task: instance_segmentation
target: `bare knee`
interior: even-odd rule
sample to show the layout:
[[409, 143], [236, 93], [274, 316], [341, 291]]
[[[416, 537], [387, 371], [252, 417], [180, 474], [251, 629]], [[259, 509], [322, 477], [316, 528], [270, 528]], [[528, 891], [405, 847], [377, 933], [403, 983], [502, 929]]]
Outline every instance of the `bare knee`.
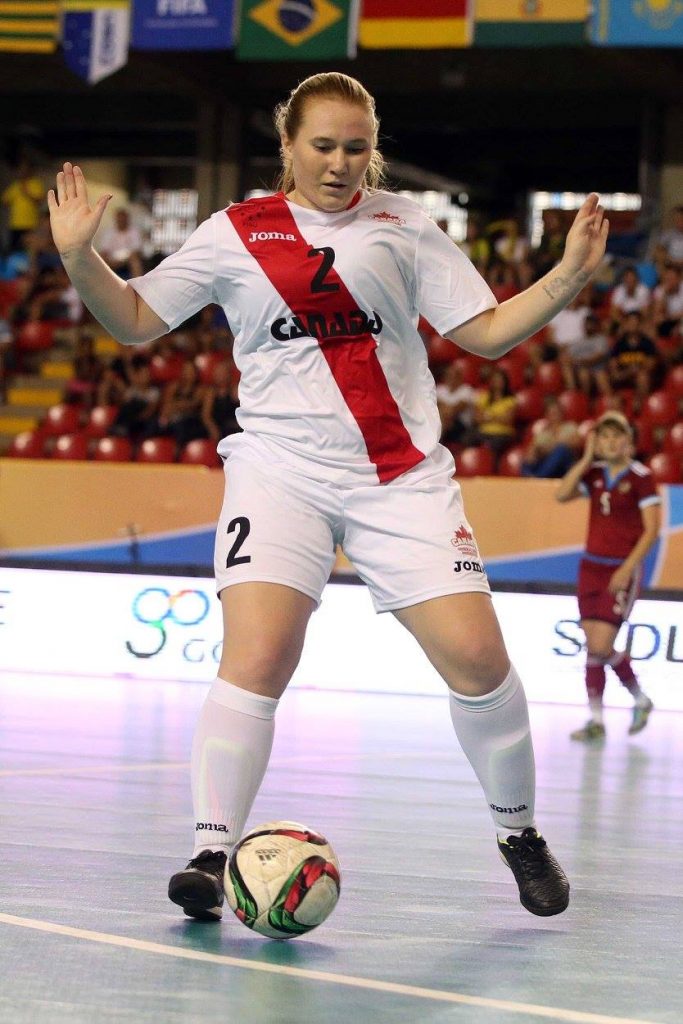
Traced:
[[226, 680], [255, 692], [270, 696], [279, 697], [286, 687], [299, 662], [301, 649], [292, 649], [291, 645], [265, 644], [261, 643], [257, 645], [225, 645], [219, 668], [219, 675]]

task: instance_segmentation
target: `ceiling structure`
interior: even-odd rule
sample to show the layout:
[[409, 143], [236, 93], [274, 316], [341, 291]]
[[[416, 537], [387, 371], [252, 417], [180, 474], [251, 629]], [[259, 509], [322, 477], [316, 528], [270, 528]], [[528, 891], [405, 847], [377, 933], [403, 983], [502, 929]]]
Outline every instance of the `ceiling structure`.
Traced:
[[638, 188], [639, 161], [646, 147], [652, 160], [661, 158], [661, 122], [670, 108], [682, 106], [683, 64], [678, 50], [619, 50], [588, 48], [555, 50], [361, 51], [359, 59], [331, 64], [237, 62], [231, 53], [131, 53], [127, 67], [92, 88], [68, 72], [59, 53], [52, 56], [2, 55], [4, 104], [0, 104], [0, 139], [4, 139], [5, 159], [12, 158], [19, 140], [30, 141], [47, 157], [117, 157], [168, 166], [196, 159], [200, 110], [210, 104], [226, 104], [240, 121], [246, 188], [271, 177], [278, 149], [270, 127], [271, 108], [302, 78], [316, 71], [338, 69], [360, 78], [376, 97], [385, 156], [404, 170], [396, 176], [408, 187], [435, 187], [438, 182], [467, 191], [483, 203], [509, 203], [526, 189], [628, 191]]

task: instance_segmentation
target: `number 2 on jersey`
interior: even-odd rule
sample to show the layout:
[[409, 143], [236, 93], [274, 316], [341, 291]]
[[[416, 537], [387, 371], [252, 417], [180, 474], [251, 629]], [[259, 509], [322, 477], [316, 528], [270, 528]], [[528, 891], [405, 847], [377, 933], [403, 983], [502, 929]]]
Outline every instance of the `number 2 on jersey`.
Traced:
[[324, 247], [320, 248], [311, 248], [307, 254], [310, 259], [322, 254], [322, 260], [311, 282], [311, 293], [316, 294], [327, 292], [335, 292], [340, 290], [339, 284], [334, 282], [326, 282], [325, 279], [332, 268], [335, 258], [335, 251], [330, 247]]

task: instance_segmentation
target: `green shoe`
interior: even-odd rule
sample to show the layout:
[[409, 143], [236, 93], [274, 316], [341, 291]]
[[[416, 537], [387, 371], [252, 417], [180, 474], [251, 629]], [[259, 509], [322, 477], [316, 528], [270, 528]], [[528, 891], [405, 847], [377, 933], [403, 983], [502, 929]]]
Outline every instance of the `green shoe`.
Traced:
[[650, 714], [654, 707], [652, 701], [648, 699], [647, 703], [643, 706], [634, 705], [632, 721], [628, 731], [629, 735], [633, 735], [643, 730], [647, 724]]
[[570, 734], [570, 738], [575, 741], [586, 742], [591, 742], [604, 739], [606, 734], [604, 725], [593, 720], [589, 720], [584, 727], [575, 731]]

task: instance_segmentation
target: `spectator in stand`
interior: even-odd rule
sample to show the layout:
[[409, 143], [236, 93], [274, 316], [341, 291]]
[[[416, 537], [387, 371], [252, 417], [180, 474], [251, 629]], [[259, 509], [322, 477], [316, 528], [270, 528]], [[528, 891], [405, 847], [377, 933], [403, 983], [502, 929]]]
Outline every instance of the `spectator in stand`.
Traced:
[[561, 212], [551, 209], [544, 212], [544, 230], [539, 247], [533, 255], [538, 275], [540, 276], [551, 270], [563, 257], [566, 233]]
[[486, 279], [498, 302], [504, 302], [520, 293], [521, 289], [517, 264], [494, 258], [489, 267]]
[[93, 406], [103, 368], [100, 358], [95, 354], [93, 337], [88, 333], [82, 333], [77, 341], [73, 362], [74, 374], [66, 386], [66, 401], [71, 402], [79, 402], [89, 409]]
[[134, 355], [130, 360], [129, 369], [130, 383], [123, 387], [120, 397], [121, 405], [110, 432], [117, 436], [127, 437], [132, 440], [137, 440], [141, 437], [151, 436], [159, 408], [160, 394], [159, 388], [152, 384], [149, 363], [144, 355]]
[[467, 223], [466, 238], [459, 246], [475, 266], [481, 275], [485, 278], [491, 258], [491, 246], [489, 241], [484, 235], [479, 218], [475, 215], [469, 215]]
[[636, 312], [641, 314], [644, 321], [648, 318], [651, 308], [652, 296], [650, 290], [639, 278], [635, 267], [629, 266], [623, 271], [620, 282], [614, 290], [611, 297], [610, 312], [613, 324], [618, 331], [623, 327], [625, 318], [629, 313]]
[[509, 379], [504, 370], [494, 367], [490, 376], [487, 389], [478, 394], [474, 411], [475, 427], [462, 437], [462, 442], [467, 445], [485, 445], [491, 448], [495, 456], [496, 466], [501, 454], [516, 440], [515, 418], [517, 402], [510, 385]]
[[130, 216], [127, 210], [119, 207], [115, 212], [114, 225], [104, 231], [97, 247], [100, 254], [107, 264], [124, 280], [141, 275], [143, 271], [142, 258], [142, 240], [139, 230], [131, 222]]
[[535, 342], [529, 345], [529, 349], [532, 365], [536, 368], [540, 362], [548, 362], [559, 358], [562, 350], [579, 342], [585, 337], [585, 321], [590, 311], [587, 301], [587, 290], [583, 289], [572, 301], [569, 305], [553, 318], [546, 327], [544, 340], [540, 343]]
[[590, 397], [597, 393], [604, 396], [610, 394], [611, 388], [608, 370], [608, 362], [610, 354], [610, 341], [603, 329], [599, 318], [595, 313], [587, 312], [583, 322], [583, 336], [561, 347], [559, 353], [559, 360], [563, 375], [564, 387], [569, 390], [580, 390]]
[[517, 264], [528, 258], [529, 244], [518, 219], [512, 217], [488, 223], [486, 231], [492, 240], [494, 256], [505, 263]]
[[672, 227], [664, 231], [659, 237], [655, 254], [655, 262], [661, 265], [672, 264], [683, 270], [683, 205], [678, 205], [671, 210], [672, 222]]
[[543, 478], [562, 478], [574, 462], [581, 443], [577, 427], [573, 421], [565, 419], [560, 404], [554, 396], [548, 396], [545, 401], [545, 418], [540, 428], [534, 433], [526, 450], [522, 467], [522, 475]]
[[635, 388], [634, 413], [638, 412], [644, 400], [650, 392], [654, 375], [658, 367], [658, 351], [651, 337], [644, 330], [641, 312], [634, 311], [625, 316], [622, 333], [618, 337], [611, 353], [609, 368], [611, 386], [616, 389]]
[[8, 210], [9, 244], [10, 252], [21, 251], [24, 233], [34, 230], [38, 225], [41, 207], [45, 192], [41, 179], [34, 174], [31, 164], [25, 160], [18, 165], [16, 177], [4, 190], [0, 199]]
[[653, 319], [657, 336], [667, 338], [674, 334], [681, 334], [681, 321], [683, 317], [683, 273], [680, 266], [672, 263], [666, 266], [663, 272], [661, 283], [654, 290], [654, 296]]
[[238, 389], [236, 383], [233, 379], [231, 363], [227, 359], [217, 364], [214, 368], [212, 376], [212, 384], [205, 388], [201, 412], [201, 418], [206, 434], [212, 440], [217, 442], [224, 436], [235, 433], [241, 430], [236, 418], [236, 411], [239, 406]]
[[206, 436], [201, 414], [204, 396], [197, 368], [192, 360], [187, 360], [182, 364], [178, 379], [169, 382], [164, 391], [159, 414], [153, 429], [153, 433], [172, 436], [180, 449], [189, 441]]
[[476, 390], [470, 385], [465, 383], [462, 369], [456, 361], [448, 364], [442, 380], [437, 386], [436, 391], [437, 404], [442, 424], [441, 440], [445, 443], [458, 443], [465, 434], [472, 429], [474, 420], [474, 408], [476, 401]]

